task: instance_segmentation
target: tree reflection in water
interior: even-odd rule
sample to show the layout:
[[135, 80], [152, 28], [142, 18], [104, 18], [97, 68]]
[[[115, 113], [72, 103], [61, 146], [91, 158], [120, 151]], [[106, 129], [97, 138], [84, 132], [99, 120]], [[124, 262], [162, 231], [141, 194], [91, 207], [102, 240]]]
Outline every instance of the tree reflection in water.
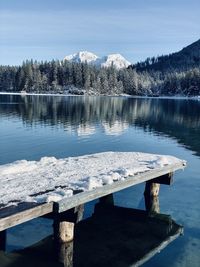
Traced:
[[11, 117], [16, 116], [22, 119], [24, 123], [33, 127], [35, 124], [57, 126], [63, 127], [67, 131], [77, 132], [78, 136], [84, 135], [88, 136], [94, 134], [97, 125], [100, 126], [106, 135], [119, 135], [125, 131], [130, 126], [142, 128], [146, 132], [152, 132], [159, 135], [161, 134], [174, 138], [182, 145], [193, 151], [200, 156], [200, 101], [183, 99], [168, 99], [146, 98], [107, 97], [80, 97], [76, 96], [70, 97], [54, 96], [34, 96], [4, 95], [0, 95], [0, 114]]

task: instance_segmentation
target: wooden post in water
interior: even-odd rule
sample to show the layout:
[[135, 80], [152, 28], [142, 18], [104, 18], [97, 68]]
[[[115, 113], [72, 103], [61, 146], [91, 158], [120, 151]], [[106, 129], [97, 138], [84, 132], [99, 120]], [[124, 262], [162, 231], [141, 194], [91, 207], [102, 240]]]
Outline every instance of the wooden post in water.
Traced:
[[114, 199], [113, 194], [109, 194], [103, 197], [99, 198], [99, 202], [101, 205], [105, 205], [114, 206]]
[[0, 251], [5, 251], [6, 249], [6, 230], [2, 231], [0, 233]]
[[102, 213], [105, 218], [106, 214], [109, 214], [110, 210], [114, 207], [114, 198], [112, 193], [110, 194], [109, 194], [105, 196], [99, 198], [99, 202], [95, 204], [95, 206], [93, 216], [95, 216], [100, 215], [101, 217]]
[[169, 173], [164, 175], [153, 179], [146, 182], [144, 194], [145, 200], [145, 204], [147, 212], [152, 213], [160, 213], [159, 201], [159, 197], [160, 184], [171, 185], [173, 181], [173, 173], [171, 172]]
[[58, 214], [59, 206], [56, 202], [54, 208], [54, 222], [53, 226], [54, 230], [54, 245], [55, 249], [56, 257], [59, 262], [63, 264], [64, 267], [73, 267], [73, 248], [74, 232], [75, 224], [79, 222], [82, 219], [83, 215], [83, 205], [74, 208]]
[[159, 195], [160, 184], [151, 182], [152, 181], [147, 181], [146, 184], [144, 193], [145, 201], [146, 210], [150, 213], [159, 213], [160, 211], [159, 203], [159, 199], [158, 195]]
[[73, 267], [73, 249], [74, 229], [74, 223], [69, 222], [65, 221], [56, 221], [58, 222], [54, 222], [54, 238], [55, 244], [56, 256], [58, 261], [63, 264], [64, 267]]

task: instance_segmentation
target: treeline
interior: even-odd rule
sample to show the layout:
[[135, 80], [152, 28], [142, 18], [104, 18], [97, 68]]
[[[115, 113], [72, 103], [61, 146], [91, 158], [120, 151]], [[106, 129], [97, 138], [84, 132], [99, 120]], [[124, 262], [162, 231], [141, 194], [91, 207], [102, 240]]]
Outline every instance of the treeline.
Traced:
[[[64, 93], [98, 95], [117, 95], [122, 94], [155, 96], [160, 95], [180, 95], [191, 96], [200, 95], [200, 67], [188, 67], [184, 69], [183, 65], [179, 70], [178, 65], [174, 68], [159, 70], [138, 67], [139, 65], [130, 67], [127, 69], [118, 70], [113, 67], [107, 68], [99, 68], [87, 64], [73, 63], [66, 61], [36, 62], [36, 61], [25, 61], [21, 66], [0, 66], [0, 91], [15, 92], [23, 91], [37, 93]], [[156, 63], [159, 60], [155, 59]]]
[[137, 71], [138, 76], [142, 82], [143, 89], [142, 90], [145, 88], [149, 93], [149, 95], [153, 95], [158, 96], [158, 95], [165, 96], [172, 96], [176, 95], [185, 96], [195, 96], [200, 95], [200, 68], [191, 68], [191, 69], [184, 71], [180, 71], [176, 70], [167, 72], [156, 71], [150, 70], [152, 71]]
[[0, 91], [8, 91], [17, 92], [25, 90], [27, 92], [60, 92], [67, 91], [78, 94], [88, 93], [89, 94], [104, 94], [109, 95], [125, 93], [133, 95], [141, 94], [145, 94], [145, 92], [139, 92], [140, 82], [137, 74], [135, 70], [131, 69], [116, 70], [114, 67], [106, 68], [98, 68], [84, 63], [72, 63], [68, 61], [56, 61], [54, 60], [50, 62], [36, 62], [30, 61], [23, 62], [22, 66], [0, 66]]

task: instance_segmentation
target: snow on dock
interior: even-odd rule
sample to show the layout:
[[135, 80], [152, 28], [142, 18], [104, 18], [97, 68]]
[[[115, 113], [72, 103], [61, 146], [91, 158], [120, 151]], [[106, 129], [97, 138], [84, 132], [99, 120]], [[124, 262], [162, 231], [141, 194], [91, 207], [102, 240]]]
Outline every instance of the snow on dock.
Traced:
[[[23, 160], [0, 166], [0, 249], [5, 251], [6, 245], [6, 230], [9, 228], [36, 218], [43, 216], [53, 219], [54, 243], [54, 255], [58, 261], [68, 267], [73, 267], [73, 245], [75, 229], [77, 230], [78, 225], [86, 225], [88, 230], [82, 232], [87, 234], [87, 244], [88, 242], [88, 231], [91, 235], [92, 226], [99, 222], [101, 226], [113, 218], [116, 224], [116, 218], [122, 218], [123, 239], [127, 215], [134, 223], [138, 218], [142, 222], [131, 227], [136, 233], [136, 240], [132, 244], [138, 244], [138, 233], [137, 228], [141, 234], [142, 228], [147, 235], [147, 241], [142, 239], [142, 235], [140, 234], [140, 244], [149, 244], [149, 238], [153, 240], [153, 236], [149, 237], [150, 225], [155, 229], [155, 236], [161, 235], [161, 239], [153, 246], [147, 248], [141, 247], [142, 253], [136, 261], [135, 267], [143, 263], [158, 252], [182, 233], [182, 227], [173, 222], [170, 216], [159, 214], [160, 210], [158, 197], [160, 184], [171, 184], [173, 172], [179, 169], [183, 169], [186, 165], [186, 161], [170, 156], [149, 154], [130, 152], [107, 152], [103, 153], [61, 159], [57, 159], [53, 157], [45, 157], [38, 161], [29, 161]], [[120, 208], [114, 205], [113, 193], [129, 187], [146, 181], [144, 196], [146, 211], [139, 211], [135, 212], [126, 208]], [[84, 204], [94, 199], [99, 199], [99, 201], [95, 206], [91, 220], [83, 220]], [[111, 232], [109, 235], [109, 241], [113, 231], [115, 237], [119, 228], [113, 229], [111, 224]], [[116, 210], [116, 216], [112, 218], [106, 219], [108, 214], [111, 215]], [[101, 228], [106, 230], [106, 239], [108, 239], [107, 226]], [[177, 228], [173, 232], [173, 225]], [[131, 214], [135, 214], [133, 219]], [[164, 226], [160, 228], [158, 224]], [[96, 239], [96, 229], [94, 229]]]
[[61, 159], [57, 159], [53, 157], [44, 157], [39, 161], [30, 161], [22, 160], [12, 163], [0, 166], [0, 207], [4, 207], [17, 204], [23, 202], [34, 202], [39, 203], [52, 202], [52, 201], [56, 202], [72, 196], [78, 192], [87, 192], [102, 187], [106, 185], [110, 185], [118, 181], [124, 181], [130, 177], [138, 176], [140, 174], [153, 170], [159, 170], [163, 168], [178, 165], [178, 169], [184, 166], [186, 162], [173, 156], [169, 156], [131, 152], [104, 152], [106, 153], [101, 153], [76, 157], [72, 157]]

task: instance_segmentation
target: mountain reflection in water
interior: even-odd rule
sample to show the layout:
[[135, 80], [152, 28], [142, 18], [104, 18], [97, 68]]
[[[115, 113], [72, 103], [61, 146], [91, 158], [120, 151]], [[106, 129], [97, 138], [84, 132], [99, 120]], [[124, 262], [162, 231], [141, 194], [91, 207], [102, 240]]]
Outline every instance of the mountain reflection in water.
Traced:
[[11, 117], [16, 116], [22, 119], [25, 124], [32, 126], [37, 124], [63, 127], [67, 131], [76, 133], [79, 136], [86, 136], [93, 135], [98, 128], [107, 135], [119, 135], [124, 132], [131, 126], [142, 128], [146, 132], [152, 132], [159, 135], [161, 134], [174, 138], [182, 145], [193, 151], [200, 156], [200, 101], [183, 99], [157, 99], [106, 97], [66, 97], [58, 96], [54, 97], [50, 96], [28, 96], [6, 95], [0, 95], [0, 114]]

